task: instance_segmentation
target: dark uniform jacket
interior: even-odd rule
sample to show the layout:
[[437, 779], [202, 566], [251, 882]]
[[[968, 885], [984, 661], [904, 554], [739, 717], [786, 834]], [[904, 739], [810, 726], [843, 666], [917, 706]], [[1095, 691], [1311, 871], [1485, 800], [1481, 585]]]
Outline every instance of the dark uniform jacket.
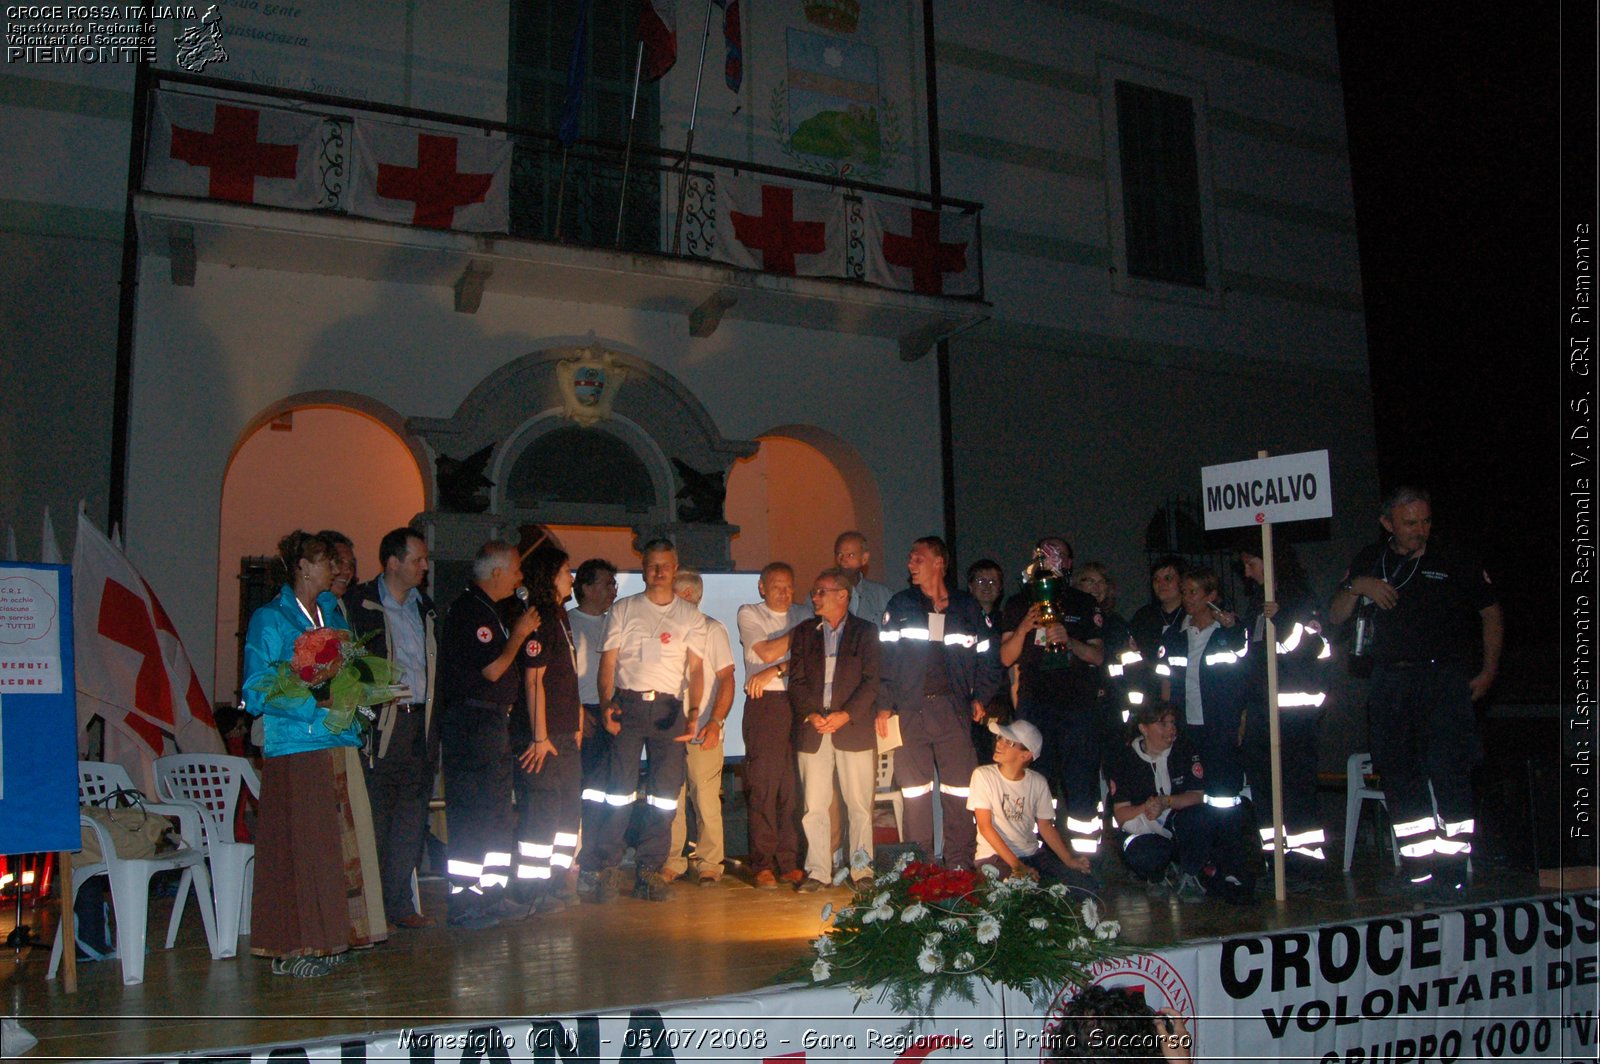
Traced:
[[[879, 636], [884, 645], [882, 679], [878, 707], [898, 713], [919, 710], [923, 702], [924, 674], [930, 661], [939, 659], [930, 652], [929, 617], [933, 604], [919, 588], [911, 586], [891, 597]], [[951, 692], [968, 700], [987, 704], [1001, 684], [1002, 674], [998, 657], [997, 636], [977, 599], [966, 592], [951, 588], [944, 618], [944, 662]]]
[[844, 751], [872, 750], [875, 745], [875, 712], [879, 692], [881, 651], [877, 626], [847, 613], [840, 635], [830, 707], [823, 707], [826, 673], [824, 619], [806, 620], [792, 630], [790, 649], [789, 699], [797, 722], [796, 749], [804, 753], [816, 753], [821, 745], [821, 735], [805, 719], [813, 713], [844, 711], [849, 715], [849, 723], [832, 734], [834, 748]]
[[[371, 636], [366, 645], [368, 652], [393, 662], [388, 619], [382, 605], [378, 578], [349, 587], [341, 603], [353, 631], [359, 636]], [[424, 732], [430, 737], [430, 757], [437, 751], [433, 749], [435, 733], [432, 726], [437, 669], [437, 646], [435, 633], [436, 609], [430, 597], [419, 588], [417, 607], [423, 622], [427, 674], [425, 690], [413, 689], [413, 700], [425, 705]], [[376, 747], [368, 749], [379, 758], [386, 757], [398, 707], [391, 703], [381, 709], [374, 730]]]

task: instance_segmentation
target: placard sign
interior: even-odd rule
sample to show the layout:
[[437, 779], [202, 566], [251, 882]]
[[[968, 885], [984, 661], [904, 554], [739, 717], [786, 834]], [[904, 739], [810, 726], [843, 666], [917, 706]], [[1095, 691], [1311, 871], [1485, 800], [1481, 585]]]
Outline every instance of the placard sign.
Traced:
[[73, 661], [70, 567], [63, 565], [8, 563], [0, 565], [0, 855], [78, 849], [79, 841], [75, 735], [76, 707]]
[[1327, 450], [1321, 450], [1203, 467], [1201, 472], [1204, 513], [1204, 527], [1208, 530], [1332, 517], [1332, 498]]

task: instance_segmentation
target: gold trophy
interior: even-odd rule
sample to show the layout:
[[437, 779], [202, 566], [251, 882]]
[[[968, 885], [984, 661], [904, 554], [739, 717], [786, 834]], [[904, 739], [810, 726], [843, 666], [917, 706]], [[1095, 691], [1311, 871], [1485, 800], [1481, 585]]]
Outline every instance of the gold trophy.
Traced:
[[1061, 617], [1054, 611], [1054, 598], [1064, 578], [1062, 561], [1058, 553], [1041, 546], [1035, 548], [1033, 559], [1023, 571], [1022, 577], [1032, 602], [1040, 607], [1038, 618], [1039, 624], [1034, 633], [1035, 642], [1049, 651], [1058, 652], [1066, 649], [1065, 644], [1049, 643], [1046, 632], [1049, 626], [1059, 623]]

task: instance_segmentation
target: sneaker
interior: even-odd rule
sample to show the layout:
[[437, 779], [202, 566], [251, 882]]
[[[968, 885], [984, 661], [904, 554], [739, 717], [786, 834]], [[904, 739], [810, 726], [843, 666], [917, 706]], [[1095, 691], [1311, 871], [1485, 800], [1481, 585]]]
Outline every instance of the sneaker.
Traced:
[[636, 898], [652, 901], [667, 901], [671, 895], [670, 884], [658, 869], [640, 873], [636, 881], [632, 894]]
[[328, 957], [301, 957], [282, 957], [274, 958], [271, 965], [272, 974], [290, 976], [297, 978], [316, 978], [325, 976], [333, 969]]
[[1198, 903], [1206, 900], [1207, 894], [1198, 877], [1191, 873], [1184, 873], [1181, 878], [1177, 893], [1178, 899], [1184, 903]]
[[616, 869], [608, 868], [597, 872], [581, 871], [577, 889], [581, 899], [594, 903], [601, 904], [614, 900], [618, 896]]

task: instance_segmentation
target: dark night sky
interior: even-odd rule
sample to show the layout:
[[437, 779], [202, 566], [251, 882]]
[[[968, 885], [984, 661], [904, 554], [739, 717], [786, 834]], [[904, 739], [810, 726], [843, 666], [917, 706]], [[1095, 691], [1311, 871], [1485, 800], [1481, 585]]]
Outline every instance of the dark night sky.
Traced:
[[1505, 603], [1510, 636], [1501, 692], [1553, 696], [1553, 680], [1531, 656], [1552, 664], [1556, 636], [1559, 503], [1560, 248], [1558, 223], [1560, 38], [1555, 4], [1336, 1], [1383, 487], [1422, 482], [1434, 492], [1436, 533], [1480, 551]]

